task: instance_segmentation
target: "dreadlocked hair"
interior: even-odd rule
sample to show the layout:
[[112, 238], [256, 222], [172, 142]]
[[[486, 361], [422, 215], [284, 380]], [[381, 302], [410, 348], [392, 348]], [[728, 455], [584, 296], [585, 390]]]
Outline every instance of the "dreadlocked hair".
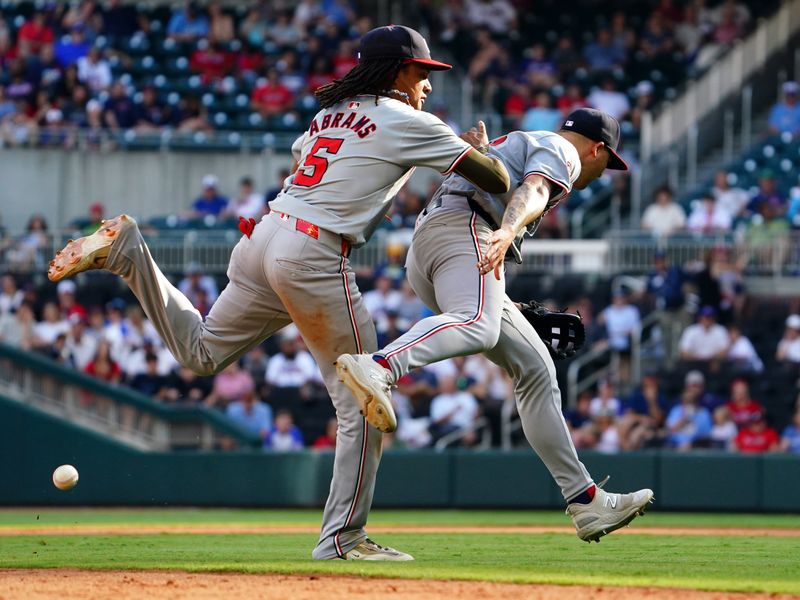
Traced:
[[334, 105], [347, 98], [365, 94], [376, 96], [376, 103], [379, 96], [386, 95], [387, 89], [393, 85], [398, 73], [404, 64], [404, 59], [390, 60], [376, 59], [360, 62], [343, 77], [318, 88], [315, 93], [322, 109], [327, 108]]

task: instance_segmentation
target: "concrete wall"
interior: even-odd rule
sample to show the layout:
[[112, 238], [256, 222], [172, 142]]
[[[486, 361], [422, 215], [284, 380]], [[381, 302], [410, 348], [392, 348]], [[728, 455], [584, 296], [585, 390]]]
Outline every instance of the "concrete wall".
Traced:
[[22, 231], [31, 213], [38, 212], [45, 215], [51, 228], [63, 225], [76, 217], [85, 215], [88, 205], [96, 201], [104, 202], [110, 215], [125, 211], [139, 217], [180, 212], [187, 209], [200, 192], [200, 182], [204, 174], [213, 173], [219, 177], [222, 191], [228, 195], [236, 194], [239, 178], [250, 175], [262, 191], [275, 184], [277, 171], [291, 164], [291, 156], [287, 153], [239, 154], [160, 152], [120, 152], [108, 153], [49, 150], [6, 149], [0, 151], [0, 214], [6, 227], [13, 231]]
[[[4, 477], [0, 478], [0, 505], [73, 505], [322, 506], [327, 495], [332, 469], [331, 453], [197, 452], [150, 453], [134, 450], [23, 405], [0, 398], [0, 456], [6, 457]], [[777, 512], [800, 512], [800, 457], [783, 455], [746, 456], [713, 452], [682, 453], [654, 451], [612, 455], [585, 452], [580, 455], [587, 467], [598, 479], [606, 474], [614, 475], [608, 489], [619, 492], [649, 487], [655, 491], [657, 510], [683, 510]], [[445, 453], [392, 451], [384, 454], [373, 500], [376, 507], [503, 508], [563, 508], [563, 501], [547, 470], [532, 451], [484, 452], [460, 450]], [[54, 468], [63, 463], [74, 464], [80, 471], [80, 484], [68, 493], [57, 491], [49, 480]]]

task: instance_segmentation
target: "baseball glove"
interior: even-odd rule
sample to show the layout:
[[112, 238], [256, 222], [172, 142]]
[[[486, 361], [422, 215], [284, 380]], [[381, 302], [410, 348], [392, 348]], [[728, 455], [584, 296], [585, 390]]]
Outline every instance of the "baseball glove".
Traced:
[[572, 357], [583, 345], [585, 341], [585, 330], [580, 314], [574, 314], [562, 311], [551, 311], [538, 302], [532, 300], [527, 303], [520, 303], [520, 309], [523, 315], [532, 325], [545, 344], [555, 360], [559, 360]]

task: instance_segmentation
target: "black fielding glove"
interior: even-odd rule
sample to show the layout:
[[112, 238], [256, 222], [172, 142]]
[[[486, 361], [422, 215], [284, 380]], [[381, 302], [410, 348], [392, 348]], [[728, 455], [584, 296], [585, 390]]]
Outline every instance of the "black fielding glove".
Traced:
[[573, 357], [585, 342], [585, 329], [580, 315], [561, 311], [551, 311], [537, 301], [532, 300], [527, 303], [520, 303], [520, 309], [523, 315], [530, 322], [549, 350], [554, 360], [560, 360]]

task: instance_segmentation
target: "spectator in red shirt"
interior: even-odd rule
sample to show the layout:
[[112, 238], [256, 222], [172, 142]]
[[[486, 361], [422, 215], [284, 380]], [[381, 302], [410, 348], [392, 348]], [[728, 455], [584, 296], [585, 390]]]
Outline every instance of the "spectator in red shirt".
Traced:
[[330, 64], [327, 58], [323, 56], [319, 56], [314, 61], [310, 72], [308, 78], [307, 84], [309, 92], [313, 93], [320, 87], [333, 81], [334, 76], [331, 70]]
[[677, 6], [673, 0], [660, 0], [657, 7], [655, 8], [653, 12], [661, 17], [666, 23], [670, 27], [682, 20], [683, 16], [681, 8]]
[[26, 21], [19, 30], [18, 35], [18, 51], [20, 55], [27, 57], [32, 55], [38, 56], [42, 46], [54, 44], [54, 30], [46, 23], [46, 14], [42, 9], [34, 11], [30, 20]]
[[205, 85], [222, 78], [228, 74], [233, 66], [235, 61], [235, 57], [224, 49], [224, 45], [220, 43], [210, 44], [204, 40], [198, 44], [198, 48], [192, 53], [190, 61], [190, 69], [201, 74]]
[[564, 94], [557, 99], [556, 106], [562, 113], [565, 117], [570, 113], [579, 108], [583, 108], [588, 106], [588, 104], [579, 85], [572, 82], [567, 88]]
[[109, 383], [119, 383], [123, 374], [118, 364], [111, 358], [110, 349], [110, 343], [106, 340], [101, 340], [98, 345], [94, 358], [88, 364], [85, 369], [85, 373]]
[[762, 413], [757, 420], [748, 426], [740, 430], [735, 439], [735, 447], [739, 452], [746, 453], [761, 453], [770, 452], [778, 450], [780, 442], [780, 438], [776, 430], [768, 426], [765, 417]]
[[268, 70], [266, 82], [255, 88], [252, 94], [251, 100], [253, 109], [260, 113], [264, 117], [269, 117], [281, 114], [290, 108], [294, 99], [293, 95], [290, 90], [279, 82], [279, 74], [277, 69], [272, 68]]
[[505, 101], [504, 106], [504, 115], [518, 123], [522, 118], [526, 111], [532, 106], [531, 91], [530, 87], [526, 84], [516, 84], [512, 92]]
[[264, 54], [259, 48], [246, 46], [236, 55], [235, 62], [235, 72], [237, 76], [246, 81], [254, 81], [263, 68], [264, 62]]
[[334, 72], [335, 78], [341, 78], [354, 67], [359, 63], [355, 55], [352, 41], [345, 40], [340, 43], [338, 50], [333, 59]]
[[747, 382], [743, 379], [735, 379], [731, 385], [731, 398], [727, 405], [733, 419], [737, 426], [740, 430], [762, 418], [764, 411], [763, 407], [757, 402], [750, 397], [749, 386]]
[[18, 56], [18, 51], [17, 47], [13, 45], [11, 35], [7, 28], [0, 28], [0, 69], [8, 69], [11, 64]]
[[313, 449], [316, 451], [331, 451], [335, 450], [338, 425], [336, 418], [332, 418], [327, 422], [325, 434], [318, 437], [313, 444]]
[[[76, 301], [76, 285], [74, 281], [65, 279], [60, 282], [57, 287], [57, 296], [60, 312], [63, 317], [68, 318], [75, 314], [85, 318], [88, 313], [85, 307]], [[65, 282], [72, 285], [63, 285]]]

